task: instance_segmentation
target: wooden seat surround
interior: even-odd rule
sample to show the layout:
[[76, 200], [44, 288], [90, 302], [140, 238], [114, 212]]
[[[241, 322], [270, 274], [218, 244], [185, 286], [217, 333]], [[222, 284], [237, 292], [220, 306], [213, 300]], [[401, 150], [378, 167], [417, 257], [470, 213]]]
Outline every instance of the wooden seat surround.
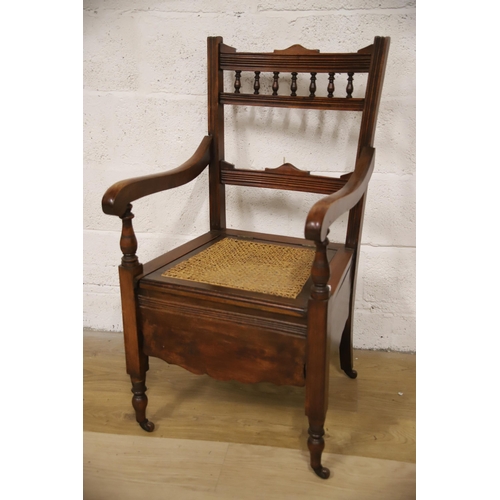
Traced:
[[[224, 44], [221, 37], [208, 37], [208, 134], [190, 159], [178, 168], [162, 173], [121, 181], [109, 187], [102, 200], [103, 212], [122, 219], [121, 248], [123, 255], [119, 270], [127, 373], [131, 376], [136, 421], [147, 431], [153, 431], [155, 425], [146, 418], [147, 399], [145, 382], [149, 356], [154, 356], [198, 374], [206, 374], [220, 380], [235, 380], [245, 383], [267, 382], [305, 387], [305, 411], [309, 421], [309, 446], [311, 467], [319, 477], [326, 479], [330, 471], [320, 463], [324, 444], [324, 425], [328, 399], [328, 372], [331, 345], [339, 345], [341, 367], [349, 377], [355, 378], [352, 351], [352, 331], [356, 274], [366, 193], [374, 165], [374, 135], [389, 46], [389, 37], [376, 37], [371, 45], [353, 53], [322, 53], [297, 45], [270, 53], [241, 53]], [[259, 171], [238, 168], [224, 159], [224, 105], [266, 106], [358, 112], [362, 114], [357, 151], [352, 172], [338, 178], [317, 176], [288, 164]], [[132, 225], [131, 202], [145, 196], [185, 184], [196, 178], [208, 165], [209, 171], [209, 230], [201, 236], [142, 265], [136, 255], [137, 242]], [[225, 184], [310, 192], [327, 195], [311, 207], [305, 223], [304, 239], [226, 228]], [[349, 215], [345, 243], [329, 243], [327, 236], [330, 226], [346, 211]], [[353, 98], [353, 75], [357, 73], [368, 73], [365, 97]], [[261, 94], [260, 80], [263, 72], [273, 73], [272, 94]], [[307, 73], [310, 96], [297, 96], [297, 78]], [[234, 92], [224, 92], [223, 71], [234, 72]], [[328, 73], [328, 85], [321, 96], [316, 84], [317, 73]], [[347, 74], [345, 96], [337, 97], [338, 73]], [[252, 89], [242, 89], [241, 72], [252, 72]], [[291, 85], [284, 90], [279, 79], [282, 72], [291, 72]]]

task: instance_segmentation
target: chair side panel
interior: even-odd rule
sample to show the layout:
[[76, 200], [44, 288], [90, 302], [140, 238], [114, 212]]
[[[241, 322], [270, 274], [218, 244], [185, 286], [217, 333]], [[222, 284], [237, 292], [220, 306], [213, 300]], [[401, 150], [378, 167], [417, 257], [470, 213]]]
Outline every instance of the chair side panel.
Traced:
[[251, 317], [246, 319], [236, 314], [228, 314], [222, 311], [175, 303], [156, 304], [142, 298], [140, 308], [140, 324], [144, 339], [143, 350], [146, 355], [160, 358], [169, 363], [178, 365], [196, 374], [206, 374], [218, 380], [235, 380], [245, 383], [270, 382], [279, 385], [303, 386], [305, 382], [304, 374], [305, 352], [305, 337], [279, 331], [279, 324]]

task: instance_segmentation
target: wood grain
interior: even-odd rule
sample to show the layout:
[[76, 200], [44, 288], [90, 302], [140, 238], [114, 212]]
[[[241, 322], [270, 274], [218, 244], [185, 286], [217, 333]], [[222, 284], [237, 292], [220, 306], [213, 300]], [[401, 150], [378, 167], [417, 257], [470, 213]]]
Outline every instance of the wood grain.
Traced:
[[330, 194], [337, 191], [343, 187], [347, 181], [342, 179], [315, 175], [309, 175], [309, 172], [301, 171], [294, 172], [289, 170], [286, 175], [276, 169], [267, 169], [263, 171], [243, 169], [228, 168], [226, 162], [221, 171], [221, 182], [225, 184], [257, 187], [315, 193], [322, 194]]
[[223, 72], [220, 68], [220, 57], [219, 48], [222, 43], [222, 37], [208, 37], [207, 46], [208, 75], [207, 80], [208, 87], [207, 91], [208, 111], [208, 133], [213, 139], [211, 146], [211, 150], [209, 170], [209, 191], [210, 229], [223, 229], [226, 225], [225, 187], [220, 180], [220, 173], [219, 162], [224, 160], [224, 147], [225, 142], [224, 137], [224, 112], [223, 105], [220, 103], [219, 96], [223, 91]]
[[[202, 498], [215, 488], [228, 447], [227, 443], [206, 442], [148, 437], [123, 436], [121, 435], [84, 432], [84, 499], [93, 500], [156, 498]], [[166, 487], [171, 495], [166, 495]]]
[[[141, 315], [148, 318], [144, 323], [142, 329], [144, 337], [144, 351], [146, 355], [153, 356], [183, 367], [196, 374], [207, 374], [218, 380], [239, 380], [246, 383], [254, 383], [263, 381], [300, 386], [304, 385], [304, 370], [306, 341], [304, 337], [277, 330], [278, 323], [265, 328], [263, 324], [253, 325], [249, 322], [235, 321], [227, 315], [216, 313], [207, 308], [204, 315], [197, 314], [199, 308], [192, 313], [185, 311], [182, 304], [174, 303], [169, 306], [157, 305], [151, 302], [147, 306], [141, 305]], [[235, 340], [236, 335], [246, 338], [244, 351]], [[204, 330], [196, 329], [202, 321]]]
[[328, 481], [321, 481], [307, 470], [308, 454], [282, 448], [196, 440], [168, 439], [84, 432], [84, 500], [107, 500], [117, 498], [121, 500], [136, 500], [140, 498], [151, 500], [170, 498], [177, 500], [269, 499], [286, 500], [321, 499], [352, 500], [410, 500], [415, 498], [415, 465], [410, 463], [324, 453], [324, 462], [334, 470], [334, 476]]
[[320, 481], [315, 476], [308, 474], [304, 466], [309, 458], [306, 453], [298, 454], [282, 448], [271, 448], [262, 446], [230, 444], [226, 455], [217, 486], [216, 492], [240, 499], [268, 498], [279, 499], [290, 499], [383, 500], [392, 499], [409, 500], [415, 497], [415, 465], [408, 463], [323, 453], [323, 462], [333, 473], [329, 481]]
[[274, 53], [247, 53], [243, 52], [225, 53], [222, 52], [220, 56], [220, 68], [224, 70], [260, 71], [301, 72], [308, 73], [312, 72], [325, 73], [331, 72], [342, 73], [352, 72], [359, 73], [368, 72], [370, 68], [371, 58], [371, 54], [359, 53], [329, 53], [289, 54], [277, 51]]

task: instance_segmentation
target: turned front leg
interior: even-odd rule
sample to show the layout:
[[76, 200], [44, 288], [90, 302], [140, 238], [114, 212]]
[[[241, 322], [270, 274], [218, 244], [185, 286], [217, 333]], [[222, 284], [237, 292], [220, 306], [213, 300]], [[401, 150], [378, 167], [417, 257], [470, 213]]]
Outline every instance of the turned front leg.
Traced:
[[136, 417], [136, 421], [140, 424], [141, 428], [148, 432], [152, 432], [154, 429], [154, 424], [146, 418], [146, 408], [148, 403], [148, 399], [145, 393], [147, 389], [145, 385], [145, 380], [138, 380], [131, 377], [132, 383], [132, 393], [134, 394], [132, 400], [132, 404], [135, 411]]
[[311, 425], [308, 430], [309, 437], [307, 442], [310, 455], [310, 461], [311, 467], [320, 478], [327, 479], [330, 475], [330, 470], [327, 468], [322, 466], [321, 457], [325, 446], [324, 435], [324, 420], [322, 423]]
[[122, 262], [119, 268], [120, 285], [122, 304], [123, 326], [127, 372], [131, 375], [133, 399], [132, 404], [136, 414], [136, 419], [142, 428], [148, 432], [154, 431], [154, 424], [147, 419], [145, 415], [148, 399], [145, 393], [147, 389], [145, 385], [146, 373], [148, 369], [148, 359], [142, 351], [142, 335], [138, 323], [135, 289], [135, 278], [144, 270], [136, 255], [137, 243], [132, 224], [133, 215], [131, 211], [132, 206], [128, 205], [125, 212], [121, 217], [122, 221], [122, 232], [120, 242], [120, 247], [123, 253]]

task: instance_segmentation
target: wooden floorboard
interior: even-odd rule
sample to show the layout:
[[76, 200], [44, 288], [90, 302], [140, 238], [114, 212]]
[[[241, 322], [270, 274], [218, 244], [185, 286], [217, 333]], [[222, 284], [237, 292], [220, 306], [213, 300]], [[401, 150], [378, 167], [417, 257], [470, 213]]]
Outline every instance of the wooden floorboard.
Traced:
[[192, 499], [276, 499], [291, 500], [295, 499], [378, 500], [410, 500], [415, 498], [415, 464], [386, 460], [324, 453], [323, 463], [331, 468], [333, 474], [326, 482], [318, 478], [308, 468], [308, 453], [282, 448], [195, 440], [155, 438], [149, 435], [137, 436], [84, 432], [84, 500], [107, 500], [116, 498], [121, 500]]
[[[260, 491], [260, 499], [274, 485], [281, 485], [270, 498], [395, 498], [414, 499], [415, 481], [415, 354], [355, 350], [357, 379], [351, 380], [334, 364], [331, 369], [329, 408], [326, 423], [325, 465], [331, 467], [333, 475], [328, 481], [321, 481], [307, 468], [307, 420], [304, 414], [304, 389], [263, 384], [249, 385], [211, 380], [207, 375], [199, 376], [151, 357], [147, 381], [149, 402], [148, 417], [157, 426], [152, 434], [147, 434], [136, 424], [131, 404], [130, 381], [125, 372], [122, 335], [115, 333], [84, 331], [84, 408], [85, 498], [91, 500], [102, 498], [164, 498], [165, 484], [173, 493], [167, 498], [251, 498], [249, 491]], [[316, 496], [299, 496], [314, 484]], [[140, 495], [141, 487], [150, 490], [151, 496]]]

